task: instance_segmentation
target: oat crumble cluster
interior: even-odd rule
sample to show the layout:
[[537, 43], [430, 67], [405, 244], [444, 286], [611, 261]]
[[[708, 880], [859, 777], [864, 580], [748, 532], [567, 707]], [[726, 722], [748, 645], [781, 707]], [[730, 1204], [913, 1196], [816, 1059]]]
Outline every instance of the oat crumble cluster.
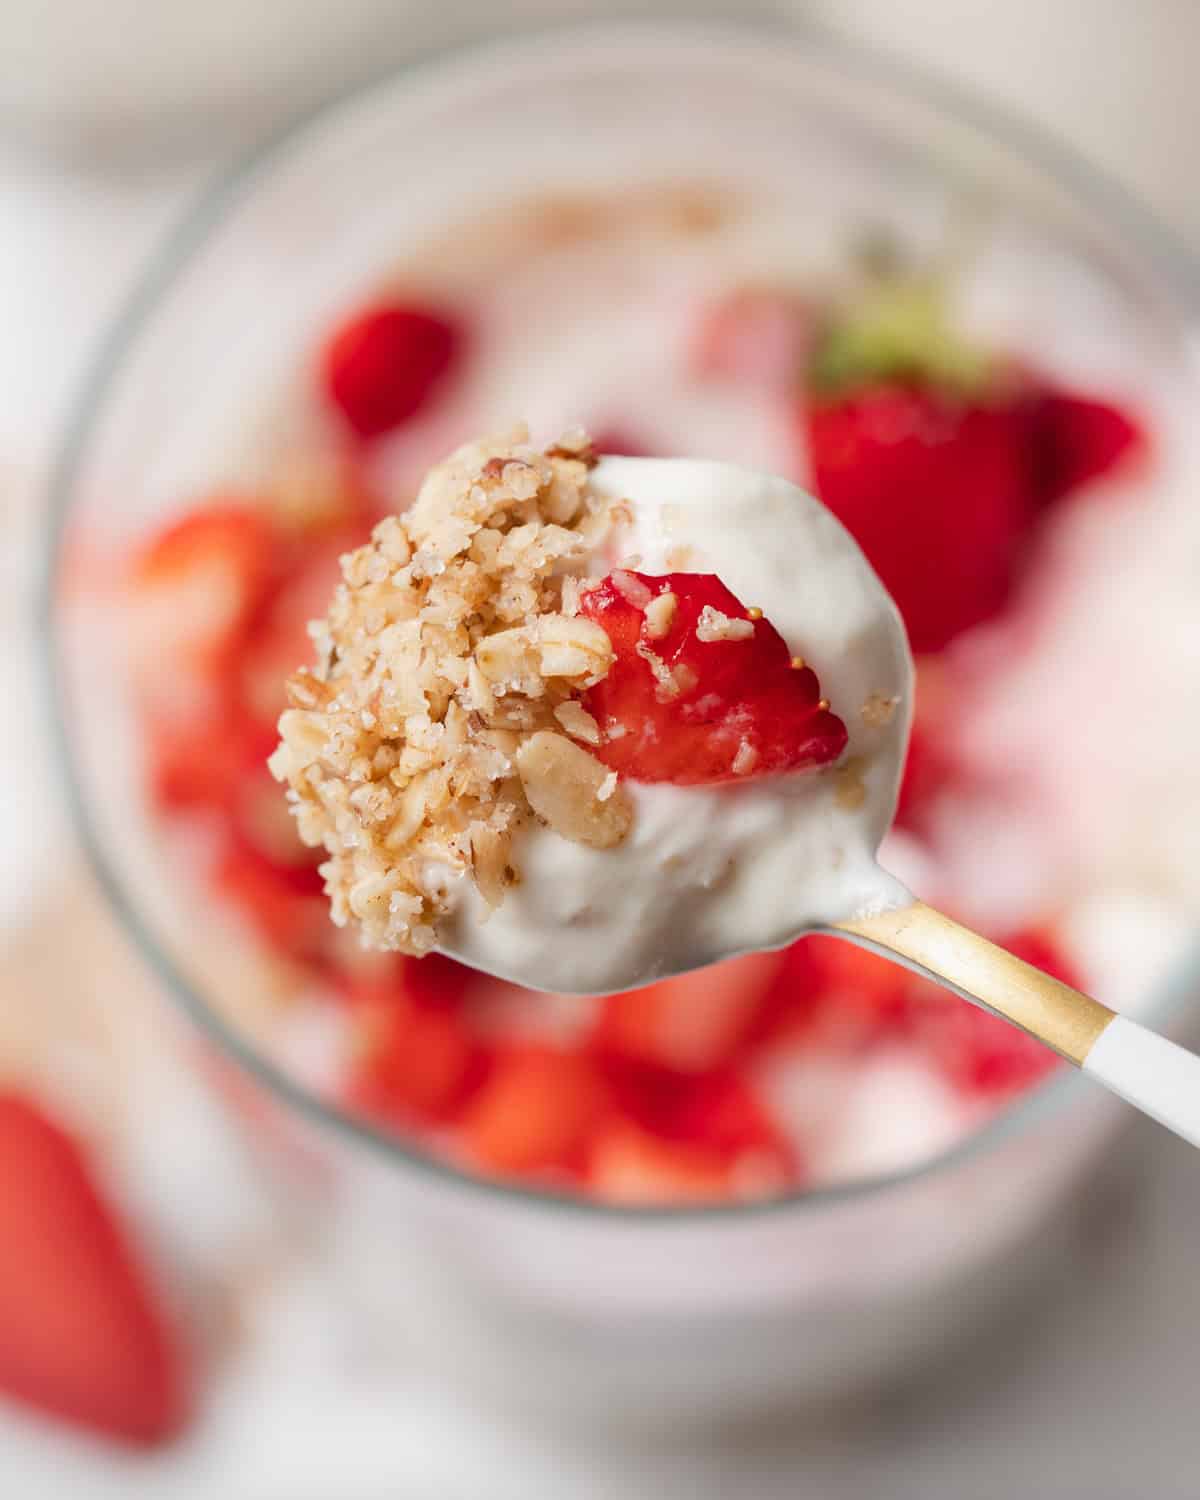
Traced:
[[632, 822], [632, 804], [616, 777], [583, 746], [600, 743], [600, 728], [575, 696], [606, 676], [614, 654], [606, 632], [578, 613], [579, 589], [590, 559], [613, 525], [612, 507], [589, 488], [594, 456], [586, 436], [572, 433], [544, 453], [529, 446], [522, 431], [508, 440], [470, 443], [429, 473], [411, 510], [381, 521], [368, 544], [342, 558], [343, 576], [326, 619], [310, 625], [318, 663], [291, 676], [271, 772], [284, 783], [302, 839], [330, 856], [321, 867], [335, 923], [359, 922], [366, 945], [416, 954], [433, 949], [457, 879], [469, 875], [491, 908], [519, 878], [513, 859], [513, 837], [535, 817], [566, 838], [603, 849], [622, 841]]

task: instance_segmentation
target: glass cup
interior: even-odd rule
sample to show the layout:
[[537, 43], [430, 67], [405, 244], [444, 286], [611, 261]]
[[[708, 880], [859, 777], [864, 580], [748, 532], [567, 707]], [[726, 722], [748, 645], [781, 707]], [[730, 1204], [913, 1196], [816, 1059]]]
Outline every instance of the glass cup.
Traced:
[[[784, 29], [602, 25], [486, 44], [409, 68], [316, 114], [247, 161], [204, 200], [165, 248], [118, 319], [67, 434], [53, 496], [46, 641], [62, 768], [83, 840], [119, 919], [199, 1033], [206, 1065], [247, 1135], [325, 1233], [338, 1295], [381, 1350], [416, 1350], [429, 1370], [533, 1411], [625, 1422], [713, 1421], [836, 1396], [895, 1376], [1003, 1309], [1044, 1266], [1065, 1202], [1108, 1145], [1120, 1110], [1098, 1090], [1061, 1073], [935, 1160], [888, 1176], [757, 1203], [682, 1209], [618, 1208], [470, 1177], [315, 1096], [282, 1066], [256, 1022], [253, 969], [231, 962], [219, 915], [189, 901], [142, 798], [140, 751], [119, 633], [109, 603], [73, 585], [76, 547], [120, 552], [195, 494], [239, 475], [253, 418], [341, 307], [436, 227], [505, 199], [564, 185], [626, 186], [671, 175], [749, 185], [812, 201], [815, 239], [840, 254], [849, 230], [866, 222], [932, 247], [965, 209], [975, 240], [972, 283], [1028, 324], [1070, 339], [1099, 309], [1119, 337], [1110, 375], [1124, 388], [1151, 393], [1157, 420], [1169, 432], [1194, 394], [1187, 281], [1171, 251], [1123, 198], [1044, 145], [855, 54]], [[1142, 1013], [1162, 1027], [1184, 1015], [1185, 984], [1151, 996]], [[1064, 269], [1070, 274], [1074, 305], [1058, 305]]]

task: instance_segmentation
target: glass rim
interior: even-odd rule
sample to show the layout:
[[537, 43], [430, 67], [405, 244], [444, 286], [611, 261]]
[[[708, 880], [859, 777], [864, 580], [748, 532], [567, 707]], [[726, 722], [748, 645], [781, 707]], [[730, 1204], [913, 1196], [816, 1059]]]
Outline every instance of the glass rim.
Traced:
[[[487, 58], [501, 62], [532, 42], [658, 36], [784, 42], [809, 60], [919, 104], [1033, 167], [1095, 212], [1136, 248], [1187, 316], [1200, 317], [1200, 263], [1133, 195], [1074, 151], [1005, 109], [909, 62], [834, 36], [817, 25], [764, 14], [747, 19], [657, 16], [565, 23], [499, 32], [426, 50], [305, 110], [255, 144], [195, 195], [172, 229], [162, 237], [101, 337], [63, 425], [48, 484], [37, 602], [39, 684], [48, 716], [52, 747], [77, 839], [109, 907], [159, 982], [202, 1035], [269, 1095], [339, 1142], [450, 1188], [533, 1211], [625, 1224], [725, 1225], [863, 1200], [945, 1172], [986, 1153], [1065, 1105], [1082, 1082], [1064, 1067], [938, 1154], [895, 1171], [792, 1191], [768, 1198], [682, 1205], [611, 1203], [555, 1189], [476, 1175], [320, 1098], [263, 1055], [210, 1005], [152, 933], [92, 822], [71, 742], [58, 620], [58, 581], [74, 488], [95, 420], [118, 369], [179, 275], [256, 184], [330, 121], [394, 87]], [[1160, 1019], [1175, 1014], [1200, 975], [1200, 936], [1166, 982], [1155, 987], [1155, 1013]]]

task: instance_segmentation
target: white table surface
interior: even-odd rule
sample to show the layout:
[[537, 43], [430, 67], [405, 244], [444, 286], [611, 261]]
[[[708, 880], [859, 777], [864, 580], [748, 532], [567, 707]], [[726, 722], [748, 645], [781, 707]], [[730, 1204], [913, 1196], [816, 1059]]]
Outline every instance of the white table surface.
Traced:
[[[704, 1497], [961, 1500], [1043, 1495], [1058, 1500], [1194, 1500], [1200, 1493], [1200, 1428], [1195, 1409], [1200, 1370], [1200, 1167], [1194, 1152], [1142, 1122], [1110, 1169], [1090, 1190], [1076, 1224], [1075, 1266], [1020, 1323], [975, 1348], [949, 1371], [839, 1420], [750, 1436], [718, 1448], [625, 1453], [557, 1443], [548, 1435], [514, 1434], [423, 1389], [418, 1373], [373, 1380], [347, 1366], [318, 1268], [295, 1256], [255, 1303], [251, 1335], [212, 1377], [201, 1420], [181, 1448], [150, 1460], [119, 1457], [0, 1406], [0, 1496], [141, 1497], [227, 1496], [231, 1500], [369, 1500], [379, 1497]], [[0, 487], [0, 567], [14, 588], [0, 618], [0, 683], [9, 731], [0, 741], [5, 840], [0, 849], [0, 952], [18, 942], [32, 915], [61, 888], [74, 856], [44, 756], [33, 695], [26, 603], [45, 461], [88, 348], [151, 245], [208, 169], [196, 167], [131, 181], [88, 178], [0, 156]], [[193, 1266], [211, 1271], [237, 1237], [272, 1236], [232, 1150], [199, 1102], [183, 1096], [165, 1146], [178, 1158], [138, 1187], [144, 1215], [174, 1227]], [[229, 1179], [229, 1234], [181, 1229], [171, 1193], [147, 1202], [175, 1170]], [[41, 1004], [33, 992], [14, 1003]]]

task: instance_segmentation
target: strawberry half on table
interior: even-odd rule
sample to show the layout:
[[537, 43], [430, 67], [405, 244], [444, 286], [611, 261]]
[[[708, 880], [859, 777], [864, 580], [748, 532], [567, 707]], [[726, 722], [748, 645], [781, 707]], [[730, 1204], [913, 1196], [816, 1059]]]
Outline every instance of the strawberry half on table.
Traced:
[[0, 1092], [0, 1394], [118, 1440], [139, 1445], [157, 1444], [175, 1435], [186, 1417], [188, 1404], [181, 1352], [124, 1233], [98, 1191], [85, 1158], [75, 1141], [26, 1097]]
[[605, 629], [616, 654], [607, 676], [584, 695], [584, 706], [601, 727], [602, 741], [593, 751], [603, 763], [633, 780], [694, 785], [734, 781], [744, 777], [813, 770], [837, 761], [847, 742], [847, 729], [822, 697], [817, 675], [792, 654], [780, 633], [756, 611], [749, 610], [712, 574], [675, 573], [654, 576], [619, 569], [581, 595], [581, 613]]

